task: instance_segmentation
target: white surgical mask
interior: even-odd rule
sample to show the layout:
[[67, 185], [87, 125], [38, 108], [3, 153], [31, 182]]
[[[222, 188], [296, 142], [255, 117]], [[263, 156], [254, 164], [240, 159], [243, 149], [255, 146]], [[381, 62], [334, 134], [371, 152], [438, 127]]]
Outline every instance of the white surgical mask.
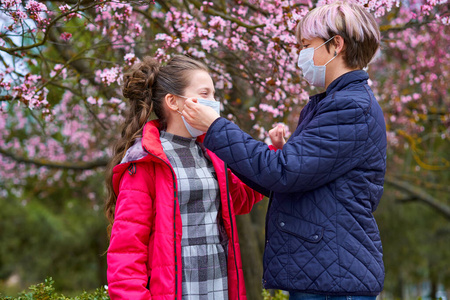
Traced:
[[318, 49], [333, 39], [336, 36], [334, 36], [315, 48], [311, 48], [305, 49], [300, 51], [300, 54], [298, 60], [298, 67], [302, 70], [303, 76], [307, 82], [311, 85], [318, 87], [325, 87], [326, 65], [330, 62], [335, 58], [336, 58], [337, 54], [332, 58], [323, 66], [318, 66], [314, 65], [314, 61], [313, 59], [314, 55], [314, 51]]
[[[215, 101], [199, 98], [197, 98], [199, 104], [211, 107], [220, 115], [220, 103], [219, 101]], [[204, 132], [193, 127], [185, 120], [184, 116], [181, 116], [186, 127], [186, 128], [192, 137], [197, 137], [205, 133], [206, 132]], [[179, 97], [188, 99], [188, 97], [176, 95]], [[180, 110], [178, 112], [181, 114]]]

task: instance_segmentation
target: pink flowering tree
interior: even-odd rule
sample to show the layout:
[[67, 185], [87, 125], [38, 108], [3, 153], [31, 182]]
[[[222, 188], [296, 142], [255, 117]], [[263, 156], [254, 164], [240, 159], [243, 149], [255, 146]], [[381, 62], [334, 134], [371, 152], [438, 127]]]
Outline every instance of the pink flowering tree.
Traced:
[[[296, 24], [310, 9], [327, 1], [236, 0], [210, 1], [187, 0], [181, 1], [100, 1], [80, 0], [64, 1], [4, 0], [0, 9], [0, 197], [19, 199], [24, 206], [35, 197], [30, 197], [30, 191], [39, 197], [50, 197], [54, 190], [69, 188], [84, 191], [80, 195], [93, 210], [101, 210], [103, 193], [100, 182], [108, 159], [110, 146], [119, 134], [119, 127], [126, 104], [120, 93], [121, 77], [125, 69], [145, 55], [155, 56], [163, 63], [175, 54], [186, 54], [204, 61], [210, 68], [219, 98], [224, 104], [223, 116], [234, 121], [255, 137], [264, 140], [273, 124], [282, 123], [294, 131], [299, 113], [311, 93], [317, 93], [302, 80], [296, 64], [299, 51], [293, 33]], [[401, 194], [429, 205], [448, 219], [450, 215], [446, 202], [437, 200], [445, 190], [444, 183], [448, 183], [450, 163], [448, 155], [450, 114], [450, 99], [448, 95], [450, 20], [449, 5], [446, 0], [413, 0], [406, 2], [387, 0], [358, 0], [379, 19], [383, 38], [382, 50], [368, 71], [371, 76], [371, 84], [384, 110], [388, 126], [390, 167], [386, 181]], [[260, 270], [261, 252], [257, 242], [248, 243], [249, 255], [255, 263], [251, 268]], [[259, 296], [259, 277], [250, 275], [248, 285], [257, 288], [248, 290], [252, 300]], [[256, 224], [264, 217], [255, 215], [241, 217], [240, 224]], [[252, 226], [242, 226], [246, 236], [259, 239], [261, 230], [251, 231]]]

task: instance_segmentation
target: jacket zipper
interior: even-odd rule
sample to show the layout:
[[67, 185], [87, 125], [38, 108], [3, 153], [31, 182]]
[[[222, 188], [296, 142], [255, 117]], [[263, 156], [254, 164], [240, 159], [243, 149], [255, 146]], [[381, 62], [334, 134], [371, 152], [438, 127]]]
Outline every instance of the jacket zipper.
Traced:
[[161, 158], [151, 153], [144, 147], [143, 147], [146, 152], [156, 158], [160, 160], [165, 164], [168, 166], [171, 171], [173, 181], [174, 197], [174, 204], [173, 219], [174, 239], [174, 250], [175, 270], [175, 300], [177, 299], [178, 285], [178, 269], [177, 260], [176, 239], [176, 216], [177, 198], [176, 177], [174, 172], [171, 166]]
[[237, 291], [238, 299], [240, 299], [239, 279], [239, 272], [237, 262], [235, 246], [234, 241], [234, 236], [233, 219], [231, 209], [231, 203], [229, 193], [229, 185], [228, 178], [227, 165], [225, 162], [226, 187], [227, 189], [227, 199], [229, 214], [231, 226], [231, 235], [232, 245], [233, 249], [235, 266], [237, 274]]

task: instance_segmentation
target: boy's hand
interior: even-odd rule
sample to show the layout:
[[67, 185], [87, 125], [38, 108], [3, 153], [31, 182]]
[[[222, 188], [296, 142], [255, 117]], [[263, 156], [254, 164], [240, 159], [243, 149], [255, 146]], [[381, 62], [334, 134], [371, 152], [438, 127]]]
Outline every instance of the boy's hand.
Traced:
[[214, 109], [210, 107], [197, 103], [197, 99], [193, 98], [188, 98], [185, 102], [182, 114], [187, 122], [192, 126], [197, 129], [206, 132], [211, 124], [218, 118], [220, 117]]

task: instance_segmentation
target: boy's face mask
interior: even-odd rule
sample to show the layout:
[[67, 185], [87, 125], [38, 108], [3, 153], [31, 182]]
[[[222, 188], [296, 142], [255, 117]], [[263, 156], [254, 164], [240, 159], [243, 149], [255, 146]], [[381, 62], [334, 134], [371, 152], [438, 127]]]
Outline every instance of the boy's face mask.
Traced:
[[334, 38], [334, 36], [317, 47], [315, 48], [311, 48], [305, 49], [300, 51], [300, 54], [298, 60], [298, 67], [302, 70], [303, 76], [307, 82], [311, 85], [319, 87], [325, 87], [326, 65], [330, 62], [335, 58], [336, 58], [337, 54], [332, 58], [323, 66], [318, 66], [314, 65], [314, 61], [313, 59], [314, 55], [314, 51], [318, 49], [330, 41]]
[[[220, 115], [220, 103], [219, 101], [215, 101], [199, 98], [197, 98], [199, 104], [211, 107]], [[184, 117], [185, 116], [181, 116], [186, 127], [186, 128], [192, 137], [197, 137], [205, 133], [206, 132], [204, 132], [193, 127], [188, 123], [186, 121]], [[188, 99], [188, 97], [176, 95], [179, 97], [183, 98]], [[181, 114], [180, 110], [178, 112]]]

